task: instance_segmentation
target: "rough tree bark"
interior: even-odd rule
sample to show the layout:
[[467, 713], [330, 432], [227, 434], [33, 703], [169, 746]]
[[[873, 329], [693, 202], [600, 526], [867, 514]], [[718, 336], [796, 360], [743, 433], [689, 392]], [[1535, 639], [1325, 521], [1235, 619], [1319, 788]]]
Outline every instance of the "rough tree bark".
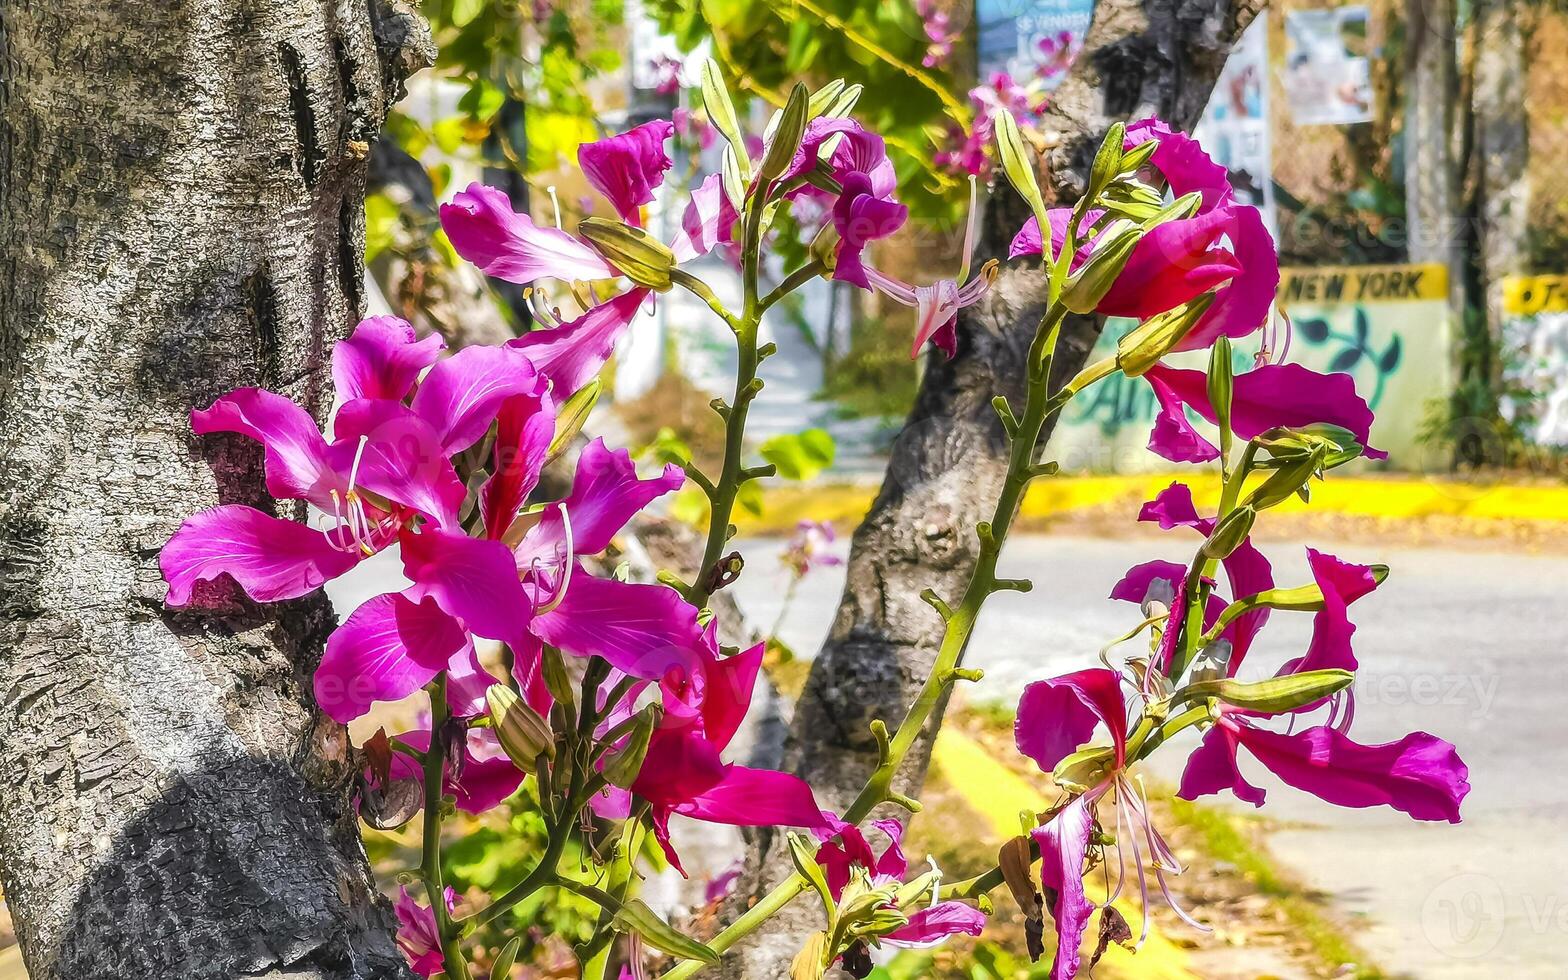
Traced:
[[[958, 357], [931, 359], [912, 412], [895, 444], [880, 493], [853, 538], [845, 589], [828, 639], [813, 666], [784, 750], [784, 766], [810, 781], [824, 806], [840, 811], [854, 798], [877, 759], [868, 724], [879, 717], [894, 725], [912, 701], [935, 659], [943, 623], [917, 596], [927, 586], [944, 596], [959, 596], [977, 558], [976, 522], [988, 518], [1005, 476], [1006, 439], [989, 402], [998, 392], [1021, 404], [1025, 354], [1046, 302], [1033, 262], [1008, 265], [984, 303], [960, 315]], [[1083, 52], [1045, 117], [1050, 190], [1061, 205], [1076, 200], [1094, 152], [1111, 123], [1154, 113], [1184, 129], [1195, 124], [1235, 40], [1263, 4], [1225, 0], [1099, 0]], [[820, 909], [802, 900], [791, 905], [774, 925], [730, 955], [727, 975], [761, 979], [783, 976], [804, 935], [820, 926]], [[781, 837], [765, 833], [754, 838], [733, 909], [742, 909], [787, 874], [791, 865]], [[1008, 243], [1028, 212], [1010, 190], [998, 190], [988, 204], [978, 262], [990, 256], [1006, 260]], [[1065, 328], [1055, 367], [1060, 382], [1081, 369], [1102, 328], [1096, 318], [1074, 318]], [[939, 706], [899, 772], [900, 790], [918, 795], [945, 706]]]
[[1456, 310], [1462, 310], [1463, 250], [1458, 246], [1463, 229], [1458, 227], [1458, 176], [1453, 153], [1455, 105], [1459, 93], [1455, 43], [1455, 0], [1406, 0], [1407, 37], [1406, 100], [1403, 137], [1409, 262], [1440, 262], [1450, 267], [1450, 293]]
[[206, 613], [166, 610], [156, 554], [184, 516], [222, 501], [267, 505], [257, 450], [237, 438], [193, 439], [187, 413], [237, 385], [262, 385], [294, 396], [324, 415], [332, 396], [323, 353], [356, 320], [361, 306], [364, 155], [403, 79], [432, 58], [427, 32], [401, 0], [172, 0], [162, 3], [0, 0], [0, 627], [0, 865], [26, 963], [34, 980], [271, 977], [340, 979], [407, 976], [370, 876], [347, 792], [352, 771], [345, 731], [313, 711], [308, 677], [334, 619], [324, 596], [262, 609], [218, 586]]

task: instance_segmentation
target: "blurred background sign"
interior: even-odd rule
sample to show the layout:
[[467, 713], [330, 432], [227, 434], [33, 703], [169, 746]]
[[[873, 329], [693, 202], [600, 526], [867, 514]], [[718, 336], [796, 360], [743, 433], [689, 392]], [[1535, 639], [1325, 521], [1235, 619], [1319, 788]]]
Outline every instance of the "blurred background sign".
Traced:
[[977, 0], [979, 77], [984, 81], [1002, 71], [1020, 83], [1036, 77], [1047, 91], [1059, 84], [1080, 48], [1093, 14], [1094, 0]]

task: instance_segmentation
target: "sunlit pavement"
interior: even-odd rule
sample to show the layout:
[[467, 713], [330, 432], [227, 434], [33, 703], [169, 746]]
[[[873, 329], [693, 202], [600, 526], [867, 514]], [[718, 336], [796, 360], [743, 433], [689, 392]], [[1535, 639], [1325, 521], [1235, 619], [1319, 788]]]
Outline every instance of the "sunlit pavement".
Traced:
[[[1419, 728], [1455, 742], [1471, 769], [1472, 789], [1461, 826], [1418, 824], [1391, 810], [1347, 810], [1331, 807], [1270, 779], [1261, 767], [1243, 762], [1244, 773], [1270, 793], [1265, 813], [1280, 824], [1268, 837], [1272, 853], [1304, 882], [1328, 895], [1352, 924], [1356, 940], [1390, 974], [1424, 978], [1508, 976], [1514, 980], [1563, 976], [1562, 951], [1568, 947], [1568, 728], [1564, 625], [1568, 615], [1568, 558], [1354, 545], [1335, 551], [1346, 560], [1388, 563], [1393, 575], [1379, 590], [1354, 605], [1355, 647], [1362, 664], [1353, 736], [1364, 742], [1390, 741]], [[1100, 540], [1062, 536], [1023, 537], [1009, 543], [1000, 574], [1033, 578], [1034, 592], [994, 596], [977, 630], [966, 662], [987, 672], [970, 699], [1013, 702], [1029, 680], [1095, 664], [1099, 647], [1133, 625], [1132, 607], [1103, 598], [1128, 566], [1154, 558], [1189, 560], [1196, 540], [1173, 535], [1169, 539]], [[828, 631], [842, 585], [842, 568], [817, 571], [801, 585], [781, 631], [786, 642], [803, 655], [812, 654]], [[748, 565], [734, 589], [752, 622], [765, 626], [776, 618], [787, 580], [777, 558], [781, 542], [755, 540], [741, 546]], [[1261, 671], [1303, 651], [1310, 634], [1310, 614], [1276, 614], [1248, 658]], [[1283, 586], [1308, 582], [1303, 545], [1271, 543], [1265, 547]], [[1171, 745], [1155, 759], [1155, 773], [1172, 784], [1180, 775], [1184, 746]]]

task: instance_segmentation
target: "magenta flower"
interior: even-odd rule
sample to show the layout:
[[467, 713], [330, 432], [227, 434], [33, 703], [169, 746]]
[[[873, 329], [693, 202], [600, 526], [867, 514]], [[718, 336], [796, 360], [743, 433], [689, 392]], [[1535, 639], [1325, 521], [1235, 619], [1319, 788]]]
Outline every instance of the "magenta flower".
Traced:
[[[441, 974], [445, 968], [434, 910], [430, 907], [421, 905], [412, 898], [405, 887], [400, 889], [400, 896], [394, 906], [399, 923], [395, 941], [414, 972], [426, 978]], [[445, 889], [444, 897], [449, 913], [455, 906], [456, 893], [449, 887]]]
[[858, 172], [846, 175], [841, 182], [842, 190], [833, 208], [833, 223], [840, 239], [836, 247], [833, 279], [848, 282], [868, 290], [872, 288], [862, 256], [869, 243], [893, 235], [907, 220], [908, 210], [905, 205], [877, 196], [871, 180], [867, 175]]
[[[515, 213], [503, 192], [474, 182], [440, 210], [442, 226], [457, 253], [489, 275], [517, 283], [529, 283], [545, 277], [569, 281], [615, 278], [619, 273], [588, 244], [559, 228], [539, 228], [528, 215]], [[674, 133], [674, 124], [667, 120], [654, 120], [621, 134], [580, 146], [578, 156], [585, 177], [612, 205], [623, 220], [641, 226], [641, 207], [653, 200], [672, 161], [662, 146]], [[682, 221], [683, 233], [672, 246], [681, 262], [728, 241], [735, 214], [720, 201], [722, 190], [716, 175], [695, 192]]]
[[972, 280], [968, 277], [973, 255], [977, 213], [975, 181], [971, 177], [971, 203], [962, 255], [962, 265], [956, 279], [942, 279], [925, 286], [913, 286], [868, 266], [864, 269], [867, 279], [875, 289], [896, 302], [917, 309], [917, 326], [911, 350], [911, 359], [930, 341], [950, 359], [955, 356], [957, 344], [956, 321], [959, 310], [977, 303], [986, 293], [995, 279], [997, 264], [989, 261]]
[[641, 207], [652, 202], [673, 162], [664, 149], [664, 143], [674, 134], [674, 124], [669, 120], [656, 119], [615, 136], [581, 145], [578, 151], [578, 162], [586, 179], [609, 200], [623, 220], [638, 226], [642, 224]]
[[[1320, 422], [1347, 429], [1365, 449], [1362, 454], [1371, 459], [1387, 459], [1387, 453], [1370, 446], [1369, 436], [1374, 414], [1356, 392], [1353, 378], [1343, 373], [1321, 374], [1296, 364], [1267, 364], [1234, 377], [1231, 424], [1236, 436], [1248, 440], [1276, 427], [1302, 427]], [[1212, 423], [1218, 419], [1208, 399], [1206, 374], [1200, 370], [1180, 369], [1157, 364], [1144, 375], [1154, 391], [1160, 406], [1149, 444], [1150, 450], [1173, 462], [1202, 462], [1218, 458], [1219, 450], [1194, 428], [1183, 409], [1190, 408]]]
[[[908, 208], [893, 199], [898, 180], [881, 137], [868, 132], [852, 119], [818, 118], [808, 123], [798, 150], [779, 180], [787, 183], [802, 177], [824, 161], [831, 176], [841, 189], [832, 203], [832, 221], [840, 239], [835, 248], [834, 280], [850, 282], [866, 290], [873, 288], [861, 256], [868, 244], [894, 234], [907, 221]], [[794, 190], [791, 195], [822, 199], [824, 192], [807, 183]], [[822, 152], [831, 140], [833, 147], [825, 162]]]
[[[506, 754], [493, 729], [467, 729], [459, 763], [443, 768], [442, 793], [454, 797], [456, 807], [466, 813], [479, 814], [494, 808], [514, 794], [522, 784], [525, 775]], [[400, 752], [394, 752], [388, 774], [388, 782], [412, 781], [424, 787], [424, 770], [414, 759]], [[396, 737], [418, 751], [428, 751], [431, 741], [431, 731], [427, 727], [402, 733]], [[374, 780], [374, 774], [366, 772], [366, 780]], [[422, 791], [418, 799], [423, 806]]]
[[835, 530], [830, 522], [803, 519], [797, 523], [797, 527], [780, 556], [780, 561], [790, 569], [794, 578], [799, 579], [804, 577], [816, 568], [837, 566], [843, 563], [841, 559], [829, 551], [837, 537]]
[[[1245, 337], [1264, 324], [1279, 280], [1278, 261], [1273, 242], [1256, 208], [1236, 202], [1225, 169], [1211, 160], [1196, 141], [1151, 117], [1129, 126], [1125, 145], [1130, 149], [1154, 138], [1160, 142], [1150, 161], [1176, 196], [1194, 192], [1203, 195], [1199, 212], [1192, 218], [1166, 222], [1141, 240], [1122, 275], [1098, 308], [1103, 314], [1143, 318], [1173, 308], [1218, 286], [1213, 306], [1174, 349], [1178, 350], [1206, 349], [1220, 336]], [[1009, 254], [1013, 256], [1042, 253], [1041, 229], [1036, 219], [1030, 218], [1015, 237]], [[1057, 208], [1051, 215], [1053, 250], [1061, 248], [1070, 210]], [[1083, 246], [1074, 257], [1074, 264], [1083, 262], [1090, 246]], [[1089, 226], [1098, 216], [1091, 213], [1084, 223]]]
[[[888, 838], [889, 843], [881, 855], [876, 855], [862, 832], [831, 813], [823, 812], [826, 827], [816, 832], [821, 843], [816, 854], [817, 863], [822, 865], [834, 900], [840, 899], [857, 867], [865, 872], [872, 888], [902, 884], [908, 869], [908, 863], [901, 846], [904, 828], [897, 820], [875, 820], [870, 824]], [[938, 945], [955, 935], [980, 936], [986, 923], [986, 916], [979, 909], [959, 901], [938, 901], [910, 912], [906, 924], [879, 937], [880, 942], [903, 948], [927, 948]]]
[[594, 379], [614, 352], [616, 344], [625, 333], [649, 296], [649, 290], [634, 288], [610, 300], [593, 306], [575, 320], [544, 329], [536, 329], [508, 342], [507, 346], [520, 350], [526, 354], [539, 372], [551, 380], [553, 387], [563, 398]]
[[1362, 746], [1328, 724], [1286, 735], [1255, 726], [1244, 712], [1221, 705], [1220, 715], [1188, 762], [1178, 795], [1189, 800], [1228, 789], [1239, 799], [1261, 807], [1266, 792], [1248, 783], [1237, 768], [1237, 746], [1243, 747], [1285, 783], [1336, 805], [1359, 808], [1386, 805], [1420, 820], [1460, 822], [1460, 804], [1469, 791], [1468, 770], [1452, 744], [1423, 732], [1410, 733], [1395, 743]]
[[1080, 962], [1079, 948], [1095, 906], [1085, 895], [1082, 879], [1099, 801], [1114, 793], [1118, 879], [1102, 908], [1116, 900], [1126, 879], [1123, 843], [1133, 852], [1133, 875], [1143, 893], [1140, 907], [1146, 911], [1140, 944], [1147, 936], [1148, 893], [1143, 870], [1143, 847], [1149, 849], [1149, 864], [1167, 902], [1180, 918], [1201, 930], [1207, 930], [1175, 902], [1165, 876], [1182, 872], [1180, 864], [1151, 821], [1148, 804], [1138, 783], [1126, 775], [1127, 710], [1121, 689], [1122, 676], [1109, 669], [1093, 668], [1029, 685], [1020, 701], [1014, 730], [1018, 748], [1048, 773], [1104, 725], [1111, 738], [1111, 755], [1098, 778], [1032, 834], [1040, 852], [1042, 885], [1057, 898], [1046, 909], [1056, 922], [1057, 948], [1051, 975], [1054, 980], [1069, 980], [1077, 975]]
[[[765, 645], [761, 644], [727, 659], [718, 655], [716, 635], [711, 625], [695, 643], [648, 652], [634, 676], [656, 675], [664, 710], [663, 723], [653, 734], [644, 763], [628, 794], [611, 787], [594, 802], [594, 809], [604, 817], [625, 817], [633, 797], [648, 801], [655, 836], [673, 867], [686, 874], [670, 840], [669, 819], [673, 815], [735, 826], [793, 826], [816, 829], [824, 820], [808, 784], [793, 775], [723, 762], [722, 756], [749, 708]], [[629, 702], [610, 714], [610, 723], [632, 710]]]
[[652, 480], [639, 480], [627, 451], [611, 451], [597, 439], [581, 454], [571, 494], [523, 523], [517, 519], [518, 508], [536, 483], [542, 456], [524, 445], [510, 454], [527, 462], [517, 473], [499, 469], [489, 483], [507, 479], [507, 491], [481, 495], [488, 502], [485, 538], [430, 527], [401, 536], [404, 572], [415, 585], [401, 594], [376, 597], [357, 609], [332, 637], [316, 676], [317, 698], [329, 715], [342, 722], [361, 715], [373, 702], [397, 700], [425, 685], [443, 669], [452, 672], [454, 713], [464, 716], [481, 712], [483, 691], [492, 679], [472, 669], [471, 635], [504, 642], [511, 648], [526, 698], [538, 709], [548, 710], [548, 699], [537, 673], [542, 642], [578, 656], [600, 656], [627, 673], [649, 676], [648, 656], [697, 642], [696, 610], [665, 586], [628, 583], [591, 576], [581, 566], [578, 557], [602, 552], [629, 519], [652, 500], [679, 487], [685, 476], [673, 464]]
[[521, 352], [475, 347], [435, 364], [407, 405], [403, 401], [418, 371], [440, 355], [440, 342], [416, 341], [409, 325], [383, 318], [366, 322], [333, 350], [334, 377], [344, 403], [336, 415], [331, 442], [317, 428], [308, 413], [279, 394], [246, 387], [219, 398], [209, 409], [191, 413], [195, 433], [231, 432], [247, 436], [263, 444], [267, 488], [278, 499], [304, 499], [332, 516], [333, 526], [322, 532], [240, 505], [221, 505], [187, 519], [159, 557], [172, 607], [190, 604], [194, 586], [226, 574], [256, 601], [280, 601], [305, 595], [391, 544], [406, 529], [423, 520], [435, 527], [455, 527], [466, 492], [447, 458], [476, 441], [509, 397], [538, 397], [546, 384]]

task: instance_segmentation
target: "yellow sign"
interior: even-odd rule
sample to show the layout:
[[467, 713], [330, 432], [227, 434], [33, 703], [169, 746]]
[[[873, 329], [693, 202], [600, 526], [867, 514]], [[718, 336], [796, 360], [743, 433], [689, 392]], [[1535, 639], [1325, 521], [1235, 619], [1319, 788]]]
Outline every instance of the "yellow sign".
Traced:
[[1568, 275], [1538, 275], [1534, 276], [1510, 276], [1502, 279], [1503, 308], [1508, 315], [1529, 316], [1544, 312], [1557, 312], [1568, 311]]
[[1329, 303], [1389, 302], [1444, 300], [1448, 294], [1447, 268], [1441, 263], [1418, 264], [1282, 268], [1277, 300], [1287, 307], [1293, 303], [1325, 304]]

